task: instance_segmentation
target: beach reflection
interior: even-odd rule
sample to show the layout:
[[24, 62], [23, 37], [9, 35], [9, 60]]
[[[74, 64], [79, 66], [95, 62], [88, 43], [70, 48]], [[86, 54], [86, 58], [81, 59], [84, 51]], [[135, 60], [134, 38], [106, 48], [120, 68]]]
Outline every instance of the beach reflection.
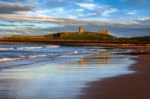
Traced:
[[[74, 59], [72, 58], [77, 57], [77, 60], [71, 62], [69, 61], [58, 63], [47, 62], [47, 63], [44, 62], [31, 65], [30, 66], [11, 69], [6, 69], [1, 71], [0, 74], [0, 99], [74, 99], [78, 94], [82, 94], [80, 91], [81, 88], [85, 87], [87, 82], [88, 82], [107, 77], [115, 76], [119, 74], [129, 73], [127, 67], [134, 62], [130, 60], [128, 56], [112, 55], [109, 50], [104, 50], [106, 51], [98, 51], [93, 54], [81, 56], [69, 56], [69, 57], [69, 59]], [[68, 56], [63, 58], [66, 59]]]
[[97, 64], [109, 64], [110, 62], [110, 54], [109, 50], [105, 50], [107, 51], [104, 51], [100, 52], [102, 51], [98, 52], [97, 53], [96, 55], [92, 55], [81, 57], [80, 56], [79, 64], [81, 68], [85, 66], [87, 66], [85, 65], [90, 63]]

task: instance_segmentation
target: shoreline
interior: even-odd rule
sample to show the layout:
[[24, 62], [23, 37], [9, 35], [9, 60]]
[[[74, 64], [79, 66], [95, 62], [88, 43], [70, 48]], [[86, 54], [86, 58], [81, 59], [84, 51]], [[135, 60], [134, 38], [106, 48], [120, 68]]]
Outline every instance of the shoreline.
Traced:
[[134, 59], [138, 62], [129, 67], [130, 71], [131, 70], [136, 72], [132, 74], [127, 74], [118, 76], [116, 77], [106, 78], [102, 80], [91, 82], [90, 82], [86, 85], [89, 85], [81, 91], [83, 91], [83, 95], [81, 95], [77, 98], [80, 99], [150, 99], [150, 85], [149, 87], [150, 81], [150, 61], [150, 55], [146, 54], [142, 54], [137, 56], [139, 57]]
[[58, 42], [52, 42], [54, 41], [50, 42], [38, 42], [40, 41], [36, 42], [37, 41], [33, 42], [14, 42], [8, 41], [10, 42], [6, 41], [0, 41], [0, 44], [48, 44], [53, 45], [68, 46], [97, 46], [104, 47], [108, 48], [106, 47], [115, 48], [128, 49], [132, 49], [135, 51], [123, 53], [117, 53], [120, 54], [128, 54], [132, 55], [143, 54], [150, 54], [150, 44], [134, 44], [130, 43], [132, 44], [123, 43], [117, 44], [119, 43], [108, 43], [92, 42], [67, 42], [69, 41], [65, 42], [60, 41]]
[[136, 49], [143, 48], [150, 49], [150, 43], [144, 44], [136, 43], [138, 44], [134, 43], [136, 44], [132, 43], [116, 43], [102, 42], [91, 42], [77, 41], [0, 41], [0, 44], [54, 44], [61, 45], [76, 46], [99, 46], [108, 47], [112, 47], [127, 48]]

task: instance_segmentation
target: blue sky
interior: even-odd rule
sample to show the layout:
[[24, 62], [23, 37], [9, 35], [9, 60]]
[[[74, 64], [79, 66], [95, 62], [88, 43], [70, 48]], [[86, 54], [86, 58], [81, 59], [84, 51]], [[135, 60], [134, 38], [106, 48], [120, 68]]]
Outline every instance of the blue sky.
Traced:
[[65, 31], [77, 31], [79, 25], [83, 25], [87, 31], [98, 31], [101, 29], [109, 29], [112, 33], [113, 35], [118, 36], [133, 36], [150, 35], [150, 1], [148, 0], [0, 0], [0, 34], [1, 36], [12, 35], [42, 35], [50, 33]]

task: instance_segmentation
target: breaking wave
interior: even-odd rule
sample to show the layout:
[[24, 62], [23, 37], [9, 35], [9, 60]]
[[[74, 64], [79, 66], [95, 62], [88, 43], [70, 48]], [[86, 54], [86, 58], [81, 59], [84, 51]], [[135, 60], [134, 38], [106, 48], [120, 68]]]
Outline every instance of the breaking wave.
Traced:
[[4, 62], [11, 61], [19, 60], [28, 59], [41, 58], [47, 57], [48, 58], [54, 58], [59, 56], [61, 55], [49, 54], [39, 54], [37, 55], [24, 55], [13, 57], [6, 57], [0, 58], [0, 62]]
[[0, 48], [0, 51], [4, 51], [13, 50], [15, 48]]
[[2, 48], [1, 46], [0, 51], [4, 51], [17, 50], [32, 50], [36, 49], [49, 48], [59, 48], [59, 46], [57, 45], [47, 45], [43, 46], [32, 46], [24, 47], [20, 47], [6, 48]]
[[8, 58], [4, 57], [6, 58], [0, 58], [0, 62], [12, 61], [20, 59], [21, 58]]

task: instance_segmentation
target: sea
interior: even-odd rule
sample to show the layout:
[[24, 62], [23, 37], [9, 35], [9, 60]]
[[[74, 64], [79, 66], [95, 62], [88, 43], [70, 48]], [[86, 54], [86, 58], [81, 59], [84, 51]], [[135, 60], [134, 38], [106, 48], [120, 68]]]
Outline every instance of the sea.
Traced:
[[129, 66], [130, 66], [136, 62], [133, 59], [134, 56], [124, 54], [120, 54], [132, 51], [131, 49], [123, 49], [107, 47], [91, 46], [66, 46], [46, 44], [0, 44], [0, 99], [76, 99], [77, 96], [84, 94], [83, 89], [89, 86], [87, 83], [99, 80], [106, 78], [117, 76], [124, 74], [134, 73], [134, 71], [129, 70]]

